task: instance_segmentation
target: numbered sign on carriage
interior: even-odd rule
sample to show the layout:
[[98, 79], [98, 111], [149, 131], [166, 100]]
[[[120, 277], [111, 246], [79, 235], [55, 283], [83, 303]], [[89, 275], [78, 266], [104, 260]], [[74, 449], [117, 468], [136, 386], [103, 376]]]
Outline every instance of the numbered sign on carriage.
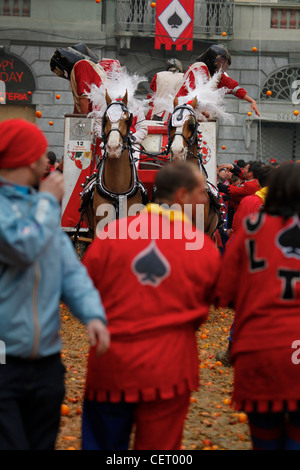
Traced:
[[61, 225], [64, 230], [70, 232], [75, 231], [75, 226], [78, 224], [80, 216], [80, 194], [82, 190], [82, 185], [95, 169], [96, 161], [96, 144], [93, 131], [94, 120], [83, 115], [65, 115], [64, 138], [63, 173], [64, 173], [65, 191], [62, 203], [62, 212]]

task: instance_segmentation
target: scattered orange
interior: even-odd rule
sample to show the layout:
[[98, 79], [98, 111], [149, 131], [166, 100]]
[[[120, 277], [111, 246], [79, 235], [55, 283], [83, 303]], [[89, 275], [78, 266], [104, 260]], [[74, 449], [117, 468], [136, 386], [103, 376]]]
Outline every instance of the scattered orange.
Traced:
[[154, 2], [152, 2], [151, 5], [152, 8], [155, 8], [156, 7], [156, 3]]
[[58, 94], [56, 94], [56, 99], [60, 99], [60, 95]]
[[242, 423], [246, 421], [247, 421], [248, 418], [247, 417], [246, 413], [242, 412], [240, 412], [237, 417], [239, 422]]
[[257, 47], [254, 46], [252, 49], [253, 52], [256, 52], [257, 51]]
[[272, 94], [272, 91], [270, 90], [269, 90], [265, 93], [269, 96], [273, 95]]
[[40, 111], [36, 111], [35, 115], [36, 115], [37, 118], [41, 118], [42, 117], [42, 113]]
[[196, 402], [197, 402], [197, 398], [191, 396], [189, 401], [191, 402], [189, 403]]
[[204, 446], [210, 446], [212, 445], [212, 441], [208, 438], [207, 438], [203, 440], [202, 443]]
[[100, 3], [102, 1], [100, 0], [94, 0], [97, 2], [95, 3]]
[[223, 144], [222, 149], [226, 149], [226, 146], [224, 145]]
[[70, 414], [70, 409], [67, 405], [63, 404], [61, 406], [61, 414], [62, 416], [66, 416]]
[[30, 91], [27, 92], [28, 95], [32, 95], [32, 92]]
[[247, 114], [249, 115], [247, 116], [251, 116], [252, 114], [253, 113], [249, 111]]
[[223, 403], [225, 405], [230, 405], [231, 403], [231, 399], [229, 398], [224, 398]]
[[207, 338], [207, 334], [203, 333], [201, 335], [201, 339], [206, 339]]
[[299, 111], [297, 110], [295, 110], [294, 113], [295, 116], [298, 116], [299, 115]]
[[54, 122], [53, 121], [49, 121], [49, 125], [52, 126], [54, 125]]
[[222, 32], [222, 35], [225, 36], [228, 34], [226, 32]]

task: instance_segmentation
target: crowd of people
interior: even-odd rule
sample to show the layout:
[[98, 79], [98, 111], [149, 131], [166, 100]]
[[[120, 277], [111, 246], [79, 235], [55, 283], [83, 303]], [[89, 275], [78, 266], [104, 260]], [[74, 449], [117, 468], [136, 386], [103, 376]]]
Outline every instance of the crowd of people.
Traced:
[[[191, 393], [199, 388], [199, 370], [196, 331], [208, 319], [210, 305], [233, 308], [235, 314], [227, 349], [221, 360], [234, 368], [233, 406], [248, 413], [253, 449], [300, 449], [300, 392], [298, 347], [300, 291], [300, 163], [282, 164], [238, 161], [218, 166], [218, 185], [226, 210], [226, 232], [220, 232], [217, 244], [196, 226], [197, 209], [207, 201], [206, 181], [197, 167], [187, 162], [171, 162], [158, 172], [155, 180], [156, 198], [134, 217], [127, 217], [111, 222], [106, 231], [92, 242], [81, 262], [78, 258], [70, 240], [60, 227], [60, 205], [63, 194], [63, 173], [51, 170], [46, 137], [37, 126], [21, 119], [0, 122], [0, 339], [6, 350], [6, 364], [0, 367], [0, 450], [34, 449], [54, 449], [60, 421], [60, 408], [64, 394], [64, 369], [60, 353], [61, 349], [59, 304], [61, 299], [86, 326], [90, 346], [83, 400], [82, 445], [83, 450], [128, 450], [133, 424], [135, 428], [133, 450], [179, 450]], [[214, 75], [219, 67], [230, 65], [230, 56], [215, 48], [209, 56], [214, 55], [215, 69], [201, 64], [187, 73], [184, 80], [191, 82], [198, 66]], [[53, 70], [69, 80], [72, 70], [66, 72], [52, 59]], [[242, 90], [239, 97], [247, 100], [258, 114], [256, 103]], [[196, 250], [187, 248], [196, 240], [201, 242]], [[140, 236], [131, 236], [135, 227], [140, 227]], [[78, 106], [89, 104], [79, 97]]]

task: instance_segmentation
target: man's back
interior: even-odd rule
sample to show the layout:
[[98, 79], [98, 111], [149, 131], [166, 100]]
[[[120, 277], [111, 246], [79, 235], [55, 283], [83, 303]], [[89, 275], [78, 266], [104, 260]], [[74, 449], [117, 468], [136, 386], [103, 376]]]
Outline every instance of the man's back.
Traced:
[[[107, 315], [112, 340], [111, 348], [102, 361], [97, 360], [97, 369], [92, 366], [95, 359], [91, 354], [87, 386], [87, 392], [91, 396], [96, 393], [104, 396], [107, 390], [119, 396], [124, 392], [127, 397], [138, 396], [139, 392], [153, 394], [157, 389], [164, 393], [174, 394], [174, 387], [197, 387], [198, 380], [197, 351], [195, 336], [195, 330], [207, 317], [213, 288], [219, 268], [219, 255], [213, 243], [206, 235], [198, 233], [204, 241], [202, 247], [196, 251], [187, 249], [191, 232], [191, 222], [182, 222], [181, 218], [172, 222], [166, 215], [143, 211], [139, 216], [120, 220], [111, 224], [110, 236], [114, 235], [114, 228], [120, 229], [121, 236], [104, 240], [97, 239], [89, 249], [84, 262], [100, 293]], [[120, 361], [116, 372], [116, 356]], [[151, 232], [158, 236], [151, 239]]]

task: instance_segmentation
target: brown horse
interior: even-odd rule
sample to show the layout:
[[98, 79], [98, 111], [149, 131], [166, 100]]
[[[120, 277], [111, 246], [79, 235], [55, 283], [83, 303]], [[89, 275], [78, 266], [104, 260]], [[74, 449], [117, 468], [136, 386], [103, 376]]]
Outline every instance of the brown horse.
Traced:
[[95, 238], [100, 231], [112, 220], [124, 216], [128, 215], [130, 208], [135, 204], [145, 205], [148, 201], [148, 194], [146, 189], [140, 181], [138, 177], [136, 166], [133, 160], [130, 137], [130, 129], [132, 120], [132, 116], [127, 107], [128, 96], [126, 92], [122, 99], [112, 101], [106, 90], [106, 101], [107, 107], [103, 116], [102, 123], [102, 141], [104, 145], [103, 156], [99, 163], [97, 172], [92, 175], [85, 183], [82, 193], [81, 213], [90, 230], [91, 237]]
[[219, 201], [219, 192], [211, 183], [207, 181], [207, 173], [203, 165], [201, 155], [198, 136], [199, 132], [198, 126], [198, 122], [195, 111], [197, 104], [197, 97], [187, 104], [179, 105], [176, 97], [174, 101], [174, 109], [170, 117], [168, 124], [168, 134], [169, 138], [168, 149], [170, 153], [171, 161], [180, 160], [188, 160], [197, 165], [205, 177], [208, 196], [208, 200], [204, 207], [204, 230], [212, 239], [218, 227], [221, 223], [221, 207]]

